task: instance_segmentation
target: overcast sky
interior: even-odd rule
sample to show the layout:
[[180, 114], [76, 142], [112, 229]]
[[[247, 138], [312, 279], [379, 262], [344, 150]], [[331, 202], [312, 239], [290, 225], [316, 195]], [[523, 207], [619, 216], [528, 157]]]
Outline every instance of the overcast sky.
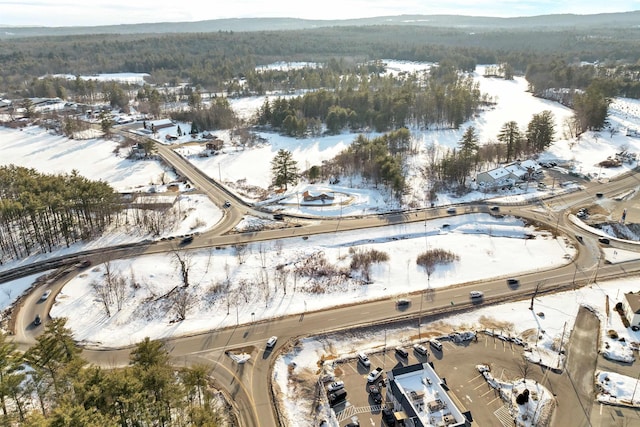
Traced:
[[226, 18], [271, 17], [291, 17], [309, 19], [341, 19], [408, 14], [447, 14], [506, 17], [539, 15], [561, 13], [589, 14], [640, 10], [640, 0], [540, 0], [536, 1], [522, 0], [446, 0], [438, 2], [423, 0], [324, 0], [318, 1], [264, 0], [92, 0], [0, 0], [0, 25], [15, 26], [86, 26], [181, 21], [195, 21]]

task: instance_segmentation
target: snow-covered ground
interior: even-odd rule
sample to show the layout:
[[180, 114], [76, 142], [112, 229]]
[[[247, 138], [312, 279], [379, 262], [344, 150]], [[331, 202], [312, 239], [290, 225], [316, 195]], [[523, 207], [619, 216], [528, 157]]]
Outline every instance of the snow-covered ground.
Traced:
[[[136, 286], [128, 288], [128, 300], [108, 318], [89, 284], [103, 280], [104, 265], [99, 265], [68, 283], [57, 299], [51, 315], [69, 317], [76, 339], [95, 344], [112, 345], [135, 343], [147, 335], [154, 338], [247, 322], [252, 311], [259, 319], [322, 308], [336, 301], [331, 292], [341, 291], [341, 300], [347, 303], [405, 293], [425, 287], [426, 275], [415, 265], [415, 255], [428, 247], [448, 249], [460, 256], [459, 262], [437, 268], [429, 283], [434, 287], [495, 276], [496, 265], [505, 276], [537, 268], [546, 268], [566, 262], [563, 255], [574, 251], [561, 240], [542, 234], [533, 240], [521, 239], [525, 229], [513, 218], [496, 219], [482, 214], [447, 220], [451, 228], [443, 230], [441, 221], [377, 229], [363, 237], [361, 233], [345, 233], [264, 243], [268, 268], [262, 269], [261, 245], [251, 245], [247, 254], [232, 248], [191, 252], [191, 299], [184, 322], [170, 323], [177, 315], [166, 301], [152, 301], [181, 283], [174, 253], [112, 262], [112, 267]], [[521, 76], [512, 81], [482, 77], [483, 66], [475, 71], [482, 91], [496, 98], [499, 103], [456, 130], [413, 131], [422, 149], [432, 142], [443, 148], [454, 148], [469, 125], [475, 126], [481, 141], [495, 139], [503, 123], [514, 120], [524, 128], [534, 114], [550, 109], [556, 117], [557, 141], [539, 160], [558, 160], [566, 171], [606, 179], [629, 170], [635, 163], [610, 169], [601, 168], [596, 164], [619, 151], [639, 152], [640, 139], [627, 135], [627, 129], [640, 129], [640, 102], [617, 98], [610, 107], [610, 122], [614, 132], [587, 133], [577, 142], [562, 138], [563, 122], [572, 112], [556, 103], [532, 97], [526, 90], [526, 82]], [[148, 191], [149, 186], [160, 184], [168, 172], [154, 161], [130, 161], [114, 153], [115, 143], [99, 139], [70, 140], [30, 126], [22, 131], [0, 128], [0, 164], [17, 164], [50, 173], [77, 171], [88, 178], [105, 180], [120, 191]], [[268, 133], [260, 133], [267, 142], [245, 150], [226, 145], [219, 156], [199, 158], [200, 144], [180, 146], [179, 151], [214, 179], [220, 179], [233, 191], [241, 191], [243, 199], [257, 202], [260, 191], [251, 190], [252, 186], [265, 192], [269, 182], [270, 159], [282, 148], [290, 150], [302, 170], [330, 158], [351, 144], [356, 135], [348, 134], [298, 140]], [[538, 348], [550, 347], [566, 321], [569, 326], [581, 302], [595, 308], [629, 342], [639, 342], [640, 338], [617, 325], [617, 312], [609, 316], [601, 305], [606, 293], [617, 302], [624, 291], [638, 289], [635, 278], [606, 284], [596, 284], [573, 292], [538, 298], [534, 312], [521, 308], [525, 302], [506, 304], [499, 309], [482, 309], [448, 320], [453, 330], [463, 324], [481, 326], [486, 315], [513, 325], [506, 333], [520, 336], [543, 325], [544, 334], [535, 334]], [[402, 207], [380, 191], [363, 188], [359, 181], [344, 180], [337, 186], [310, 186], [307, 182], [291, 188], [274, 207], [285, 211], [328, 216], [351, 215], [424, 205], [424, 181], [418, 169], [427, 162], [423, 152], [414, 158], [409, 171], [410, 191]], [[392, 260], [372, 268], [372, 283], [366, 285], [347, 280], [322, 287], [300, 279], [294, 293], [291, 274], [287, 279], [287, 296], [275, 276], [275, 265], [287, 260], [291, 266], [309, 256], [323, 254], [331, 265], [344, 266], [349, 264], [349, 246], [387, 251]], [[314, 366], [324, 346], [305, 339], [303, 351], [279, 358], [275, 373], [285, 394], [288, 364], [295, 359], [297, 366]], [[299, 205], [300, 194], [307, 189], [347, 194], [351, 204], [336, 207]], [[438, 205], [499, 197], [515, 200], [524, 196], [522, 190], [507, 194], [472, 193], [462, 198], [443, 193], [438, 195]], [[184, 205], [197, 206], [196, 217], [206, 217], [200, 231], [214, 225], [220, 214], [207, 202], [190, 195]], [[120, 229], [96, 242], [75, 245], [71, 251], [122, 243], [133, 237]], [[361, 342], [335, 342], [335, 347], [341, 355], [357, 348], [380, 345], [374, 337], [363, 337]], [[262, 102], [261, 98], [231, 100], [236, 111], [249, 116]], [[171, 233], [182, 234], [200, 222], [192, 217], [182, 217]], [[1, 285], [5, 294], [18, 295], [29, 280]], [[618, 354], [617, 343], [608, 342], [614, 354]], [[290, 396], [289, 405], [305, 405]], [[241, 279], [256, 286], [237, 286]], [[216, 134], [228, 142], [228, 133], [221, 132]], [[250, 217], [240, 227], [256, 223]], [[610, 383], [626, 382], [610, 376]], [[227, 276], [232, 284], [225, 293]], [[266, 280], [261, 270], [271, 274]], [[176, 133], [170, 127], [165, 133]]]
[[[116, 346], [132, 344], [146, 337], [159, 338], [189, 333], [290, 314], [322, 309], [334, 305], [338, 294], [342, 305], [407, 293], [427, 288], [427, 276], [416, 263], [417, 256], [429, 248], [447, 249], [460, 257], [459, 261], [437, 268], [429, 280], [429, 286], [435, 288], [494, 276], [497, 269], [504, 275], [549, 268], [569, 262], [564, 256], [576, 252], [561, 239], [556, 239], [546, 232], [535, 232], [514, 217], [496, 218], [486, 214], [474, 214], [421, 223], [382, 227], [369, 230], [365, 236], [358, 231], [312, 236], [307, 239], [294, 238], [248, 245], [241, 254], [235, 247], [204, 250], [182, 251], [177, 247], [178, 256], [188, 258], [190, 283], [187, 291], [192, 302], [186, 312], [186, 319], [176, 324], [176, 308], [160, 297], [181, 285], [181, 276], [176, 254], [159, 254], [112, 262], [110, 268], [137, 285], [128, 287], [121, 310], [113, 309], [109, 317], [91, 289], [91, 284], [104, 282], [104, 266], [99, 266], [71, 280], [58, 296], [50, 314], [55, 317], [67, 317], [77, 339], [86, 343]], [[372, 266], [369, 284], [337, 272], [350, 269], [351, 251], [375, 249], [389, 254], [389, 261]], [[301, 269], [309, 259], [319, 261], [325, 260], [334, 272], [327, 281], [303, 275], [296, 278], [293, 270]], [[525, 233], [536, 233], [536, 239], [525, 239]], [[287, 277], [279, 278], [277, 271], [286, 271]], [[523, 254], [514, 259], [513, 253]]]

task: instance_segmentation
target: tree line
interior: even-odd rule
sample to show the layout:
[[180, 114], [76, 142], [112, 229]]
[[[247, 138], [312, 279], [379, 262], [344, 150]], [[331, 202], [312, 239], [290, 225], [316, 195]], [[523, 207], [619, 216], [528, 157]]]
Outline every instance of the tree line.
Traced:
[[104, 369], [87, 363], [74, 341], [65, 319], [52, 319], [47, 324], [43, 333], [36, 338], [36, 343], [24, 353], [20, 352], [4, 333], [0, 333], [0, 418], [2, 425], [65, 427], [206, 426], [223, 425], [225, 404], [213, 388], [208, 366], [199, 365], [177, 369], [171, 366], [168, 352], [161, 342], [146, 338], [131, 351], [129, 366], [117, 369]]
[[431, 71], [422, 75], [414, 74], [399, 76], [360, 72], [344, 75], [334, 89], [309, 92], [301, 96], [285, 98], [281, 97], [271, 100], [267, 98], [259, 110], [256, 121], [260, 125], [267, 125], [290, 136], [301, 137], [309, 133], [319, 133], [323, 125], [328, 134], [336, 134], [346, 129], [357, 130], [372, 128], [379, 132], [405, 127], [411, 124], [423, 127], [439, 127], [456, 128], [473, 115], [486, 100], [481, 94], [477, 83], [469, 75], [462, 75], [450, 63], [433, 67]]
[[100, 235], [111, 222], [121, 209], [120, 197], [107, 183], [100, 181], [93, 181], [81, 176], [75, 171], [69, 174], [43, 174], [33, 169], [10, 165], [0, 167], [0, 248], [3, 254], [0, 264], [7, 258], [22, 258], [37, 252], [49, 252], [62, 245], [69, 247], [73, 243]]

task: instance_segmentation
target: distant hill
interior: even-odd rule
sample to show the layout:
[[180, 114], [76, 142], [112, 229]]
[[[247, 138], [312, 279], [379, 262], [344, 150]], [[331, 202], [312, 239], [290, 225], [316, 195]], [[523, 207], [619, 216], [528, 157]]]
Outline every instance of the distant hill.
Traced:
[[237, 32], [295, 30], [312, 29], [322, 27], [388, 25], [413, 25], [443, 27], [464, 27], [472, 29], [506, 29], [583, 28], [614, 27], [618, 29], [640, 26], [640, 11], [586, 15], [564, 14], [509, 18], [481, 17], [454, 15], [404, 15], [342, 20], [310, 20], [291, 18], [258, 18], [222, 19], [193, 22], [170, 22], [106, 26], [76, 27], [26, 27], [0, 26], [0, 38], [11, 38], [92, 34], [133, 34], [166, 33], [195, 33], [228, 31]]

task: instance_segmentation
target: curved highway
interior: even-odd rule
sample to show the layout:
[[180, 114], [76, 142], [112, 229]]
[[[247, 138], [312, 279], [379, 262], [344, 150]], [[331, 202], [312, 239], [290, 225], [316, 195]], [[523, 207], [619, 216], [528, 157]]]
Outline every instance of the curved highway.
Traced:
[[[472, 304], [469, 299], [469, 290], [481, 289], [485, 296], [480, 305], [531, 297], [537, 286], [540, 293], [553, 292], [591, 283], [598, 279], [626, 276], [640, 271], [640, 260], [613, 265], [602, 263], [597, 237], [582, 229], [564, 214], [570, 207], [592, 202], [596, 197], [596, 191], [610, 197], [640, 185], [637, 175], [633, 173], [606, 184], [591, 184], [583, 191], [559, 195], [534, 205], [514, 206], [501, 206], [501, 213], [526, 218], [573, 239], [578, 250], [578, 256], [565, 266], [544, 271], [528, 272], [519, 276], [518, 288], [508, 287], [504, 278], [463, 284], [426, 293], [418, 292], [409, 296], [413, 303], [404, 311], [397, 311], [392, 298], [294, 315], [277, 319], [165, 340], [167, 348], [176, 364], [204, 363], [211, 367], [211, 376], [234, 402], [241, 426], [268, 426], [279, 425], [274, 409], [270, 380], [272, 353], [299, 338], [334, 331], [420, 318], [470, 308]], [[256, 211], [243, 203], [169, 148], [158, 144], [158, 154], [220, 206], [224, 200], [232, 200], [231, 208], [223, 209], [224, 217], [215, 228], [195, 238], [189, 249], [227, 245], [367, 228], [450, 216], [444, 207], [419, 211], [334, 220], [315, 220], [306, 225], [297, 227], [284, 222], [281, 229], [225, 235], [248, 213], [265, 216], [269, 214]], [[42, 328], [33, 325], [34, 315], [39, 314], [44, 322], [54, 298], [65, 282], [64, 278], [44, 286], [53, 293], [46, 301], [39, 300], [45, 287], [40, 287], [25, 299], [15, 315], [15, 341], [23, 348], [30, 345]], [[119, 248], [107, 248], [86, 255], [95, 264], [111, 259], [131, 257], [174, 250], [177, 243], [173, 241], [161, 241]], [[84, 356], [92, 363], [110, 367], [128, 365], [130, 349], [96, 349], [84, 348]], [[490, 213], [488, 206], [480, 205], [458, 206], [456, 214], [481, 212]], [[236, 351], [248, 352], [252, 357], [245, 363], [237, 363], [231, 355]], [[272, 335], [279, 336], [278, 344], [270, 352], [265, 349], [265, 339]], [[637, 245], [612, 239], [611, 247], [636, 250]], [[584, 237], [581, 243], [574, 238], [577, 234]]]

